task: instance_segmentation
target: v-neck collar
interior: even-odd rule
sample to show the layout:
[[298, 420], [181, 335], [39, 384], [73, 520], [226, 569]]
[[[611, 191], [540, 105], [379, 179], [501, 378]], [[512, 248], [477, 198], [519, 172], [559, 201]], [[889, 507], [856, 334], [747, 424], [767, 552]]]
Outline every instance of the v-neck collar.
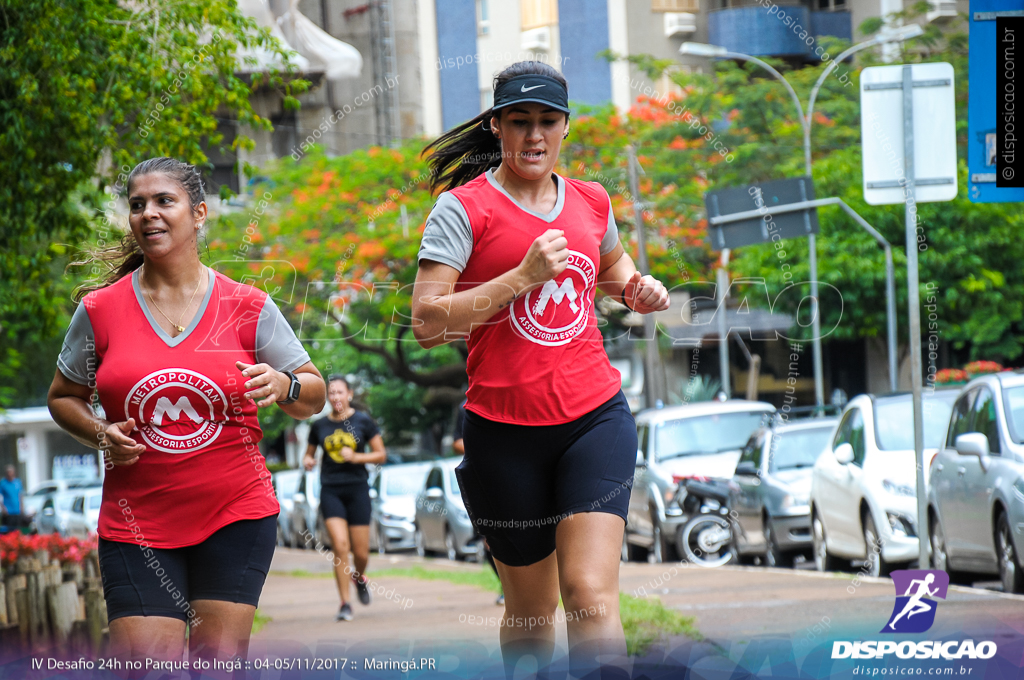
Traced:
[[158, 324], [150, 310], [143, 294], [139, 282], [139, 269], [134, 270], [132, 274], [132, 285], [136, 300], [154, 332], [170, 347], [175, 347], [184, 341], [198, 325], [202, 318], [212, 296], [215, 280], [215, 271], [211, 268], [207, 268], [209, 275], [209, 283], [208, 288], [198, 309], [185, 331], [176, 336], [172, 337]]
[[556, 178], [557, 188], [557, 199], [554, 207], [548, 214], [543, 214], [530, 209], [524, 206], [509, 193], [493, 176], [493, 168], [486, 170], [486, 178], [490, 185], [508, 198], [512, 203], [525, 212], [549, 223], [553, 222], [557, 218], [561, 212], [564, 204], [565, 194], [565, 180], [553, 172], [553, 176]]

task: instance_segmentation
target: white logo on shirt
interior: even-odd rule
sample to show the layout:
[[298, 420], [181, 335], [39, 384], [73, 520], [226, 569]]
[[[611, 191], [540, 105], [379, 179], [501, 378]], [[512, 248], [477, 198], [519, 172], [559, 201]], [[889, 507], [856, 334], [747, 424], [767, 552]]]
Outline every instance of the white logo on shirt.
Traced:
[[533, 309], [533, 315], [538, 316], [543, 314], [549, 301], [553, 299], [556, 305], [560, 304], [564, 299], [568, 299], [570, 308], [574, 313], [579, 311], [579, 307], [576, 303], [578, 296], [574, 287], [572, 278], [567, 278], [562, 281], [561, 285], [556, 284], [554, 280], [547, 281], [542, 288], [541, 293]]
[[181, 396], [174, 404], [166, 397], [160, 397], [157, 401], [155, 409], [152, 418], [152, 422], [156, 425], [162, 425], [163, 417], [167, 413], [172, 421], [176, 421], [180, 418], [180, 414], [184, 412], [191, 420], [198, 423], [202, 420], [186, 396]]
[[129, 391], [124, 403], [126, 418], [134, 418], [143, 442], [149, 447], [158, 451], [175, 454], [193, 452], [208, 446], [219, 436], [228, 417], [226, 397], [220, 387], [207, 377], [195, 371], [179, 368], [157, 370], [142, 379]]
[[534, 289], [515, 301], [510, 312], [511, 323], [519, 334], [535, 343], [548, 346], [557, 346], [567, 344], [586, 329], [590, 316], [589, 311], [592, 306], [592, 296], [598, 270], [592, 260], [582, 253], [570, 249], [567, 265], [560, 282], [553, 279], [548, 281], [539, 289]]

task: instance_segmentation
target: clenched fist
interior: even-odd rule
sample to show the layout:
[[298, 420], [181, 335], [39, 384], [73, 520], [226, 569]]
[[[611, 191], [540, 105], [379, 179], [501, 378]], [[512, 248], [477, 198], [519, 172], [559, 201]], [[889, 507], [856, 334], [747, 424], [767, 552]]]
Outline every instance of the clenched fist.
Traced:
[[667, 310], [670, 304], [668, 291], [662, 283], [649, 275], [643, 276], [637, 270], [626, 284], [623, 292], [623, 296], [628, 306], [635, 312], [644, 314], [656, 311]]
[[519, 270], [529, 286], [541, 284], [553, 279], [565, 270], [569, 256], [568, 243], [562, 230], [549, 229], [532, 243], [522, 262], [519, 266]]

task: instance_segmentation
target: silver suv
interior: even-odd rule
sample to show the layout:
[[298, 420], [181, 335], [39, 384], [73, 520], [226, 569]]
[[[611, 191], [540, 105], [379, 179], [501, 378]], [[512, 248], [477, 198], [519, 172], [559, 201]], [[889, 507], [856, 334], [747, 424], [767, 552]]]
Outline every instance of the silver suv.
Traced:
[[646, 559], [656, 562], [677, 559], [679, 554], [679, 532], [686, 519], [674, 496], [680, 479], [691, 477], [729, 479], [733, 476], [741, 450], [755, 431], [768, 424], [776, 409], [769, 403], [735, 399], [724, 402], [706, 402], [644, 410], [636, 416], [639, 446], [623, 544], [623, 559]]
[[935, 568], [947, 571], [953, 581], [972, 581], [976, 575], [998, 573], [1005, 592], [1024, 593], [1024, 561], [1022, 557], [1024, 522], [1024, 373], [998, 373], [975, 378], [964, 387], [954, 405], [945, 439], [930, 466], [928, 490], [929, 510], [929, 536]]

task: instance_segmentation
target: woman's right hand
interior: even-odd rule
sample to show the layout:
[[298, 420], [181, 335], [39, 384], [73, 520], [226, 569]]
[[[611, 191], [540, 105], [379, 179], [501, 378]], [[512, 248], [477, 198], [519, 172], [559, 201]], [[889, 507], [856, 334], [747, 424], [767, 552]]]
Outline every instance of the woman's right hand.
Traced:
[[519, 267], [520, 273], [529, 287], [546, 282], [553, 279], [565, 270], [569, 254], [567, 240], [564, 236], [564, 231], [555, 229], [549, 229], [532, 243]]
[[126, 421], [110, 424], [104, 431], [104, 435], [101, 441], [101, 449], [105, 461], [109, 461], [113, 464], [127, 466], [137, 462], [141, 453], [145, 451], [146, 447], [138, 443], [128, 435], [136, 427], [134, 418], [130, 418]]
[[309, 456], [305, 456], [303, 462], [305, 470], [310, 471], [314, 469], [316, 461], [314, 457]]

